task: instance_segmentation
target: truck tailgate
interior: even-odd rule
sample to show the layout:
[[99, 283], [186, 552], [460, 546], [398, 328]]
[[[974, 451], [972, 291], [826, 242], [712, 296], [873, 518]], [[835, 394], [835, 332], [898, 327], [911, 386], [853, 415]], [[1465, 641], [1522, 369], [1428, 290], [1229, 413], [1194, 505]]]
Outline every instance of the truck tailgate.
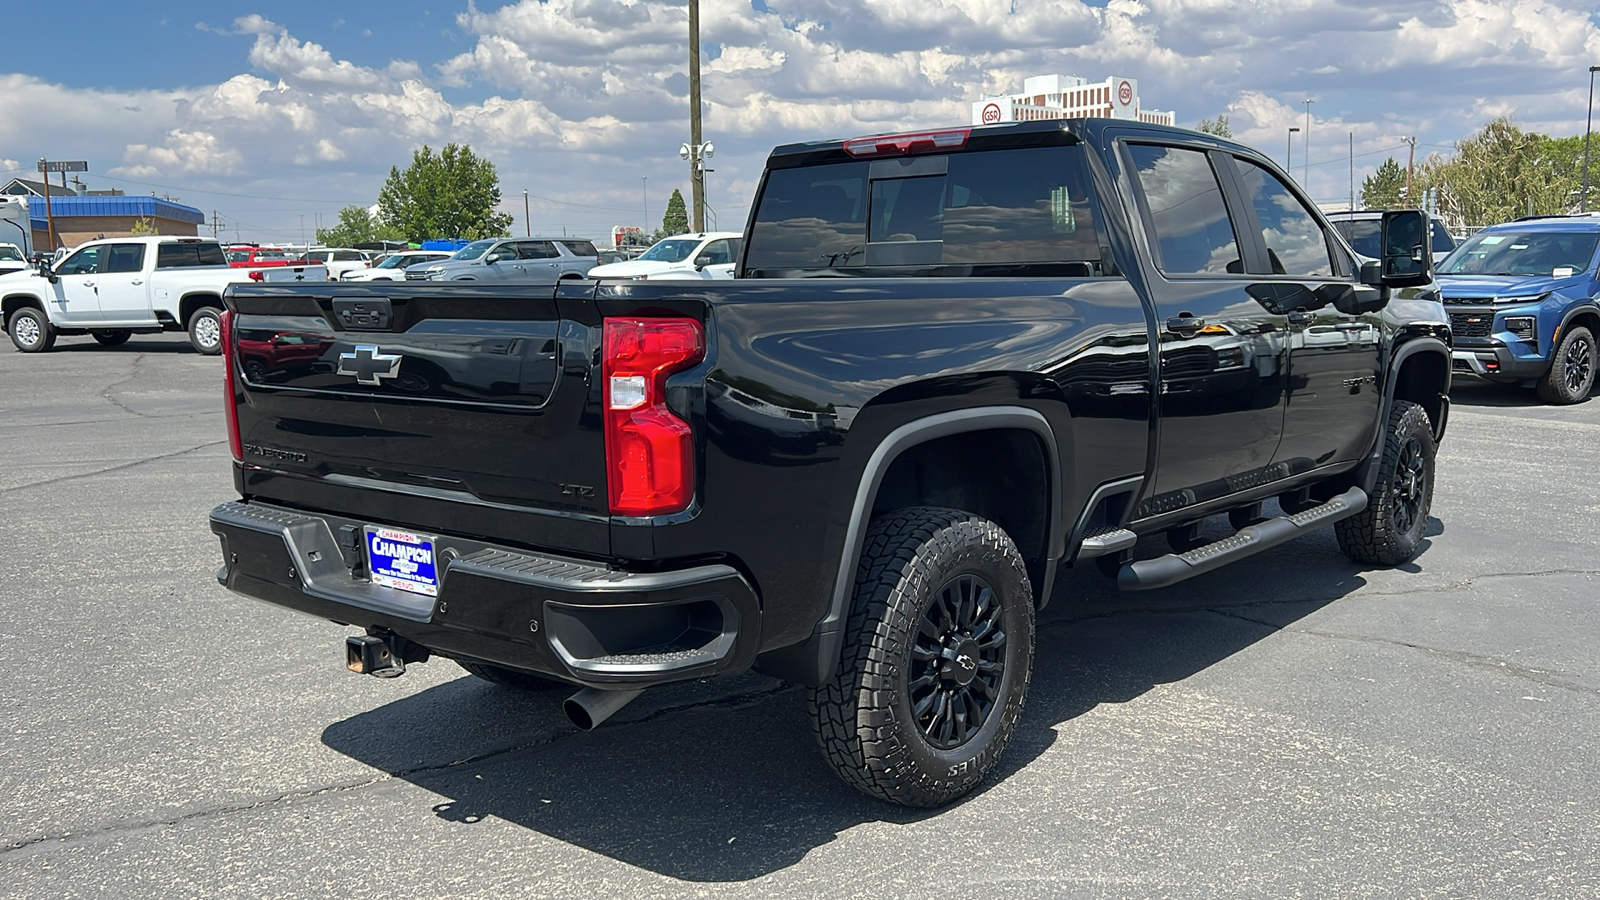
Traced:
[[243, 285], [230, 292], [239, 428], [243, 451], [242, 493], [249, 499], [263, 499], [388, 523], [480, 535], [577, 553], [604, 554], [608, 549], [604, 439], [594, 367], [599, 339], [590, 283], [565, 288], [452, 285], [446, 297], [424, 285]]

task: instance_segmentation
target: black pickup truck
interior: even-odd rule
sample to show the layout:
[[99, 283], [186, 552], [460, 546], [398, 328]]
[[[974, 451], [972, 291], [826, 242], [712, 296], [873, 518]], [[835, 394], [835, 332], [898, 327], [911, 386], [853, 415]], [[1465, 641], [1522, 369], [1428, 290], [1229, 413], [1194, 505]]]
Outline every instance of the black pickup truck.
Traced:
[[[1417, 554], [1429, 514], [1435, 450], [1449, 413], [1450, 329], [1436, 295], [1422, 214], [1388, 213], [1381, 261], [1359, 258], [1294, 184], [1257, 151], [1195, 132], [1107, 120], [1026, 123], [789, 145], [771, 153], [733, 282], [590, 281], [549, 287], [457, 284], [238, 286], [226, 299], [226, 394], [237, 499], [211, 512], [225, 562], [217, 578], [234, 591], [352, 626], [345, 658], [353, 671], [389, 676], [436, 655], [503, 686], [577, 686], [566, 710], [581, 727], [593, 727], [650, 685], [755, 670], [806, 685], [819, 745], [844, 780], [871, 795], [913, 806], [938, 806], [969, 791], [991, 769], [1015, 727], [1030, 679], [1035, 619], [1061, 566], [1097, 565], [1130, 590], [1168, 586], [1331, 523], [1346, 554], [1362, 563], [1393, 566]], [[244, 367], [240, 348], [282, 341], [304, 350]], [[1202, 545], [1199, 522], [1224, 515], [1236, 533]], [[1138, 537], [1164, 534], [1172, 552], [1136, 558]]]

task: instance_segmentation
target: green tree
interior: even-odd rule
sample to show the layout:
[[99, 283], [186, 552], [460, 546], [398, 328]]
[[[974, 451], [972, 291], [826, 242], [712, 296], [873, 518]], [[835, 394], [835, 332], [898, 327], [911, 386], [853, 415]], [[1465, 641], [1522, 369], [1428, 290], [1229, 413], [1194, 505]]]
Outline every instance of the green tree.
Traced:
[[1431, 187], [1439, 189], [1441, 213], [1455, 225], [1480, 226], [1506, 221], [1520, 216], [1561, 214], [1575, 211], [1581, 183], [1582, 136], [1561, 138], [1521, 130], [1506, 117], [1499, 117], [1456, 145], [1456, 153], [1450, 157], [1435, 155], [1424, 161], [1413, 183], [1415, 192]]
[[318, 242], [331, 247], [349, 247], [355, 244], [388, 240], [396, 241], [405, 239], [401, 231], [383, 220], [373, 216], [366, 206], [350, 205], [341, 209], [338, 214], [338, 224], [330, 228], [320, 228], [316, 230], [316, 238]]
[[1202, 119], [1196, 127], [1197, 131], [1225, 138], [1232, 138], [1232, 134], [1228, 116], [1220, 113], [1216, 120], [1209, 119]]
[[1388, 157], [1377, 169], [1373, 175], [1364, 178], [1361, 187], [1361, 202], [1365, 209], [1390, 209], [1404, 207], [1406, 200], [1401, 196], [1405, 193], [1406, 179], [1405, 171], [1393, 157]]
[[688, 232], [689, 226], [686, 204], [680, 190], [674, 189], [667, 205], [662, 224], [663, 236], [671, 236]]
[[411, 165], [403, 172], [393, 167], [379, 195], [379, 211], [382, 219], [394, 225], [408, 240], [416, 242], [431, 238], [463, 238], [471, 240], [507, 234], [514, 217], [495, 211], [502, 196], [494, 163], [473, 154], [469, 146], [449, 143], [438, 154], [426, 145], [414, 152]]
[[129, 232], [131, 236], [137, 237], [154, 235], [159, 232], [154, 222], [149, 217], [138, 217], [130, 228]]

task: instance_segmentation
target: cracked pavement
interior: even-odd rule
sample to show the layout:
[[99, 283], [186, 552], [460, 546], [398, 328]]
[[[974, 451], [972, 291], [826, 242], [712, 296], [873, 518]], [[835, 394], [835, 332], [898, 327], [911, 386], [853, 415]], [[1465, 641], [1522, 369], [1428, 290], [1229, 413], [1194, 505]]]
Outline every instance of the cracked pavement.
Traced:
[[935, 813], [900, 810], [858, 796], [829, 775], [811, 741], [801, 690], [757, 675], [651, 690], [596, 733], [576, 733], [558, 710], [563, 691], [519, 694], [480, 682], [440, 659], [393, 680], [357, 678], [342, 668], [342, 628], [227, 594], [211, 577], [219, 561], [205, 513], [232, 494], [222, 430], [220, 369], [176, 336], [138, 336], [120, 349], [66, 337], [51, 354], [0, 353], [0, 660], [0, 894], [9, 897], [500, 897], [859, 896], [1575, 897], [1600, 895], [1600, 625], [1595, 548], [1600, 402], [1555, 409], [1521, 393], [1461, 382], [1441, 458], [1430, 545], [1415, 563], [1395, 570], [1362, 569], [1343, 560], [1328, 529], [1165, 591], [1123, 595], [1091, 569], [1064, 573], [1039, 624], [1039, 654], [1026, 712], [999, 775], [968, 801]]

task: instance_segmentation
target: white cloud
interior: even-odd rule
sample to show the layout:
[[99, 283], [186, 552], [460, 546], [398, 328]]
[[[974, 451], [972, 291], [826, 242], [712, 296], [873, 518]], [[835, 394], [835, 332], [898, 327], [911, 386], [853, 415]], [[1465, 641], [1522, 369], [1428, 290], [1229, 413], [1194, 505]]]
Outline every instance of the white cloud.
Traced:
[[[778, 143], [963, 122], [978, 95], [1016, 90], [1029, 74], [1138, 77], [1145, 106], [1177, 110], [1181, 124], [1227, 112], [1239, 137], [1281, 160], [1289, 126], [1305, 128], [1304, 98], [1312, 98], [1310, 181], [1314, 195], [1331, 199], [1346, 193], [1352, 132], [1358, 177], [1406, 136], [1448, 145], [1496, 114], [1514, 114], [1523, 126], [1563, 134], [1582, 132], [1586, 66], [1600, 58], [1600, 37], [1591, 0], [1195, 0], [1111, 0], [1102, 7], [1074, 0], [767, 0], [761, 12], [747, 0], [701, 0], [706, 137], [718, 143], [710, 194], [726, 225], [739, 225], [768, 148]], [[0, 135], [0, 156], [32, 159], [40, 132], [91, 157], [93, 171], [169, 187], [324, 201], [321, 207], [287, 201], [279, 221], [353, 202], [370, 203], [390, 165], [404, 165], [417, 145], [465, 142], [499, 164], [508, 198], [527, 187], [543, 220], [601, 234], [609, 221], [637, 222], [646, 201], [657, 218], [672, 187], [688, 187], [676, 147], [687, 138], [686, 9], [675, 0], [525, 0], [489, 10], [469, 3], [437, 57], [363, 66], [342, 57], [341, 40], [375, 47], [343, 27], [326, 47], [261, 14], [240, 17], [228, 28], [195, 26], [243, 44], [238, 75], [198, 90], [147, 91], [67, 89], [18, 74], [0, 75], [0, 121], [34, 123]], [[265, 225], [277, 214], [257, 203]]]

